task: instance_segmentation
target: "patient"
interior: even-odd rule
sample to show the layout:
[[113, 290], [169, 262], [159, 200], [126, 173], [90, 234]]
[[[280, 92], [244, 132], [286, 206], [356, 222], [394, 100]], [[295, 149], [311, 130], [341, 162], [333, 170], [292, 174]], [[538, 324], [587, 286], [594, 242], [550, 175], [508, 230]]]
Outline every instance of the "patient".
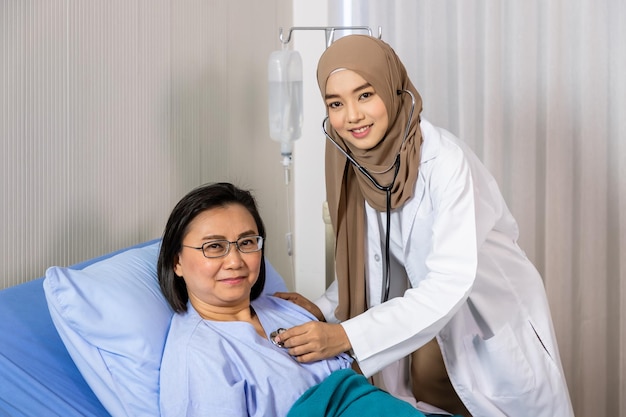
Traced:
[[365, 416], [385, 415], [408, 416], [424, 416], [410, 405], [369, 384], [365, 378], [351, 370], [351, 358], [344, 354], [325, 360], [304, 364], [297, 362], [280, 346], [273, 342], [275, 332], [315, 319], [310, 313], [288, 301], [262, 294], [265, 278], [264, 246], [266, 231], [252, 195], [227, 183], [214, 183], [194, 189], [175, 206], [165, 228], [157, 267], [160, 286], [165, 297], [175, 311], [164, 350], [160, 376], [160, 404], [162, 417], [199, 416], [296, 416], [318, 415]]

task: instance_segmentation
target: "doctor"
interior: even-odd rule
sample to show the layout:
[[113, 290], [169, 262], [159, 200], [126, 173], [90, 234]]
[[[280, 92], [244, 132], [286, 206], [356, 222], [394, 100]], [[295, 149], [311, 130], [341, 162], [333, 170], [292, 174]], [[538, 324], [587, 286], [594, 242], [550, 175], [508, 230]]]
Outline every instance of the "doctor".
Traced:
[[293, 327], [276, 337], [301, 362], [312, 362], [349, 351], [366, 377], [373, 377], [376, 384], [425, 411], [441, 410], [466, 416], [573, 416], [542, 278], [517, 243], [519, 229], [490, 173], [462, 140], [420, 118], [421, 97], [407, 76], [405, 68], [389, 44], [369, 36], [349, 35], [334, 42], [320, 58], [316, 77], [327, 109], [326, 190], [336, 241], [336, 280], [315, 304], [296, 293], [277, 294], [306, 308], [325, 322], [312, 322]]

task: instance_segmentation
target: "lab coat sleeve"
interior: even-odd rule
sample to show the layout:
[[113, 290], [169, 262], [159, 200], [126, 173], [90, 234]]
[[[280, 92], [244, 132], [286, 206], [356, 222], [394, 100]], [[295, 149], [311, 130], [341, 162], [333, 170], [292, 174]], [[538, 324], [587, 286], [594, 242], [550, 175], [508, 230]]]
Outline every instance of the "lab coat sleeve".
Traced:
[[323, 295], [316, 300], [314, 302], [322, 312], [326, 321], [330, 323], [339, 323], [339, 321], [336, 317], [334, 313], [336, 308], [338, 304], [338, 289], [337, 282], [338, 281], [334, 280]]
[[403, 225], [403, 234], [408, 233], [408, 238], [404, 240], [405, 266], [412, 287], [401, 297], [397, 297], [377, 306], [372, 307], [362, 314], [342, 323], [351, 343], [361, 369], [366, 376], [372, 375], [391, 363], [411, 353], [435, 337], [465, 301], [472, 288], [477, 268], [477, 250], [474, 188], [469, 164], [460, 148], [452, 143], [447, 143], [438, 156], [420, 166], [420, 179], [423, 183], [422, 201], [418, 206], [412, 226]]

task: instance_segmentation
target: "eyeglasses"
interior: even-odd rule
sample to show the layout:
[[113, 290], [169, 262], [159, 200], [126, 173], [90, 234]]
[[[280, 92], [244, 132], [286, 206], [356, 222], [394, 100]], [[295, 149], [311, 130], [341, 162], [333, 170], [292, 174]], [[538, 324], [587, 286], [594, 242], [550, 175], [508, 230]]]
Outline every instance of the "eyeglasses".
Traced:
[[242, 253], [252, 253], [260, 251], [263, 247], [264, 238], [261, 236], [245, 236], [235, 241], [221, 240], [214, 240], [206, 242], [201, 247], [196, 247], [185, 245], [181, 246], [201, 251], [206, 258], [218, 258], [226, 256], [229, 252], [232, 244], [235, 244], [238, 250]]

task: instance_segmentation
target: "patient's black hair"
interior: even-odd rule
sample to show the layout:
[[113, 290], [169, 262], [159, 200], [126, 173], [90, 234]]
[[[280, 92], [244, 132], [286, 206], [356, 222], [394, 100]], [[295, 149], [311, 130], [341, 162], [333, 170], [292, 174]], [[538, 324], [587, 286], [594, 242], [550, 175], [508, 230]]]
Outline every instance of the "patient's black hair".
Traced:
[[[253, 217], [257, 226], [259, 235], [266, 239], [265, 227], [258, 211], [254, 197], [249, 191], [243, 190], [229, 183], [221, 182], [206, 184], [192, 190], [177, 203], [170, 215], [163, 234], [157, 267], [157, 271], [160, 288], [173, 310], [178, 313], [187, 311], [187, 303], [189, 298], [185, 281], [176, 275], [174, 270], [179, 254], [182, 249], [182, 242], [187, 233], [189, 224], [200, 214], [207, 210], [232, 204], [239, 204], [246, 208]], [[259, 276], [251, 290], [250, 299], [254, 300], [262, 293], [265, 283], [266, 270], [264, 252], [266, 247], [263, 244]]]

